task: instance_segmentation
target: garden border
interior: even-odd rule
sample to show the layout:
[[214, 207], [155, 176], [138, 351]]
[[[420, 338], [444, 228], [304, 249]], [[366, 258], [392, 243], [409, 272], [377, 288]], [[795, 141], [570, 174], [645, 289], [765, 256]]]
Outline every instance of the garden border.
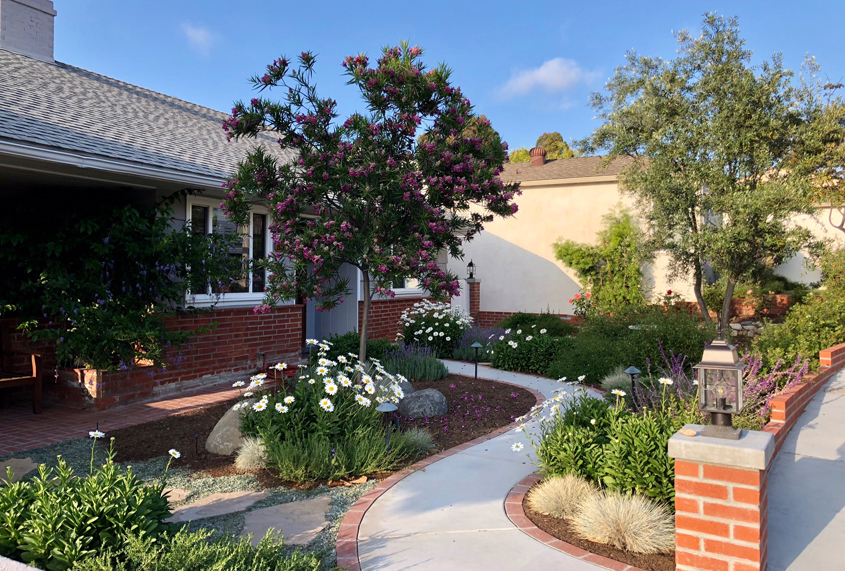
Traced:
[[[375, 488], [360, 498], [349, 510], [345, 515], [338, 530], [336, 545], [337, 566], [346, 568], [350, 571], [362, 571], [358, 555], [358, 532], [365, 513], [378, 498], [407, 476], [432, 464], [453, 455], [513, 430], [520, 423], [514, 422], [487, 434], [419, 461], [379, 482]], [[542, 404], [547, 399], [538, 391], [529, 387], [494, 379], [482, 379], [490, 381], [514, 386], [531, 392], [537, 400], [537, 405]]]
[[788, 391], [771, 398], [771, 420], [763, 427], [762, 432], [771, 433], [775, 439], [775, 457], [778, 453], [785, 439], [815, 394], [836, 374], [845, 367], [845, 342], [819, 351], [819, 358], [821, 366], [816, 373], [804, 376], [804, 380]]
[[538, 527], [524, 514], [523, 501], [527, 492], [543, 478], [539, 472], [535, 472], [517, 483], [509, 492], [504, 503], [504, 508], [507, 516], [514, 525], [521, 531], [536, 540], [570, 556], [613, 571], [643, 571], [642, 569], [588, 551], [556, 538]]

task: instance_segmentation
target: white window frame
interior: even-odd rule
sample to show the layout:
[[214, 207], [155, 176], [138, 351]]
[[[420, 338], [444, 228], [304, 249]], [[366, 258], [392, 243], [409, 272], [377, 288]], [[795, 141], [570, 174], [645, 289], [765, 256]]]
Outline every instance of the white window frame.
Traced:
[[[390, 288], [394, 293], [396, 298], [411, 297], [422, 297], [424, 294], [424, 289], [420, 287], [404, 287], [402, 288]], [[405, 278], [403, 282], [407, 285], [408, 280], [414, 278]], [[420, 282], [417, 280], [418, 284]]]
[[[195, 307], [254, 307], [262, 304], [265, 296], [265, 292], [253, 292], [224, 293], [219, 295], [186, 292], [186, 304]], [[249, 248], [248, 259], [253, 260], [253, 214], [266, 215], [265, 242], [265, 250], [268, 254], [272, 252], [273, 242], [269, 228], [270, 222], [269, 214], [266, 208], [259, 206], [252, 206], [250, 210], [249, 227], [248, 231], [249, 239]], [[214, 208], [220, 208], [221, 199], [188, 196], [186, 202], [186, 222], [190, 224], [193, 206], [209, 207], [206, 232], [210, 234], [212, 226], [212, 214]], [[252, 288], [253, 273], [250, 269], [247, 273], [247, 281], [250, 291]], [[265, 284], [269, 282], [270, 272], [265, 269]], [[293, 302], [286, 300], [279, 305], [286, 305]]]

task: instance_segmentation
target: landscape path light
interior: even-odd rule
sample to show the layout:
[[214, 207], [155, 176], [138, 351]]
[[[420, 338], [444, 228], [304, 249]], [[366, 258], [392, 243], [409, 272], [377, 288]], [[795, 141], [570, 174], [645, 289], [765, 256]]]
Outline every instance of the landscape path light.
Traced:
[[636, 381], [641, 372], [640, 370], [633, 366], [629, 366], [623, 373], [630, 375], [631, 381], [631, 395], [632, 401], [635, 405], [637, 404], [635, 395]]
[[742, 380], [745, 364], [740, 361], [736, 349], [720, 336], [709, 344], [704, 351], [701, 362], [692, 368], [697, 371], [699, 390], [699, 409], [710, 414], [710, 425], [704, 427], [701, 434], [704, 436], [736, 440], [740, 438], [742, 430], [733, 427], [732, 416], [741, 413], [743, 405], [743, 385]]
[[479, 353], [479, 349], [483, 347], [479, 342], [475, 342], [470, 346], [475, 349], [475, 378], [477, 381], [478, 377], [478, 369]]
[[467, 266], [467, 279], [471, 279], [470, 280], [474, 279], [474, 275], [476, 270], [477, 270], [477, 267], [472, 260], [471, 260]]
[[[386, 401], [376, 406], [376, 411], [383, 413], [383, 415], [386, 433], [386, 445], [389, 451], [390, 447], [390, 414], [395, 412], [399, 409], [396, 405], [388, 401]], [[398, 418], [397, 423], [398, 425]]]

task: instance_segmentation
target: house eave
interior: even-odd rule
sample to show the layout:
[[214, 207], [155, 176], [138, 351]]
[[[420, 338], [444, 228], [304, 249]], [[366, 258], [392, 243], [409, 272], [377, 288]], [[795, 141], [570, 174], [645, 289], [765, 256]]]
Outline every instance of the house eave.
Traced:
[[[6, 140], [0, 140], [0, 158], [7, 157], [17, 159], [46, 162], [79, 169], [141, 178], [147, 180], [174, 183], [190, 187], [212, 189], [220, 189], [225, 180], [224, 178], [204, 175], [132, 162], [64, 150], [32, 144]], [[14, 164], [7, 163], [3, 166], [17, 168]]]

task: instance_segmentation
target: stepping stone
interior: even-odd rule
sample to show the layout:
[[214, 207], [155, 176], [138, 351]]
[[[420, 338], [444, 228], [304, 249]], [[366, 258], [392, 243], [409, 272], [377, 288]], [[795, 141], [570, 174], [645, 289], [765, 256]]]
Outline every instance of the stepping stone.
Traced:
[[242, 537], [252, 534], [251, 543], [255, 547], [272, 527], [274, 537], [283, 536], [286, 544], [305, 545], [312, 541], [329, 523], [326, 518], [326, 514], [330, 506], [330, 497], [320, 497], [312, 499], [297, 501], [252, 511], [246, 514]]
[[268, 496], [268, 492], [259, 492], [237, 491], [239, 492], [217, 493], [205, 497], [197, 501], [174, 510], [173, 515], [165, 521], [169, 522], [185, 522], [242, 511]]
[[175, 504], [183, 502], [192, 492], [190, 490], [186, 490], [178, 488], [169, 488], [169, 487], [164, 489], [168, 496], [169, 501], [171, 504]]
[[38, 465], [29, 458], [11, 458], [11, 459], [0, 462], [0, 485], [8, 483], [7, 480], [7, 468], [11, 467], [13, 471], [13, 475], [12, 482], [17, 481], [30, 472], [36, 469]]

